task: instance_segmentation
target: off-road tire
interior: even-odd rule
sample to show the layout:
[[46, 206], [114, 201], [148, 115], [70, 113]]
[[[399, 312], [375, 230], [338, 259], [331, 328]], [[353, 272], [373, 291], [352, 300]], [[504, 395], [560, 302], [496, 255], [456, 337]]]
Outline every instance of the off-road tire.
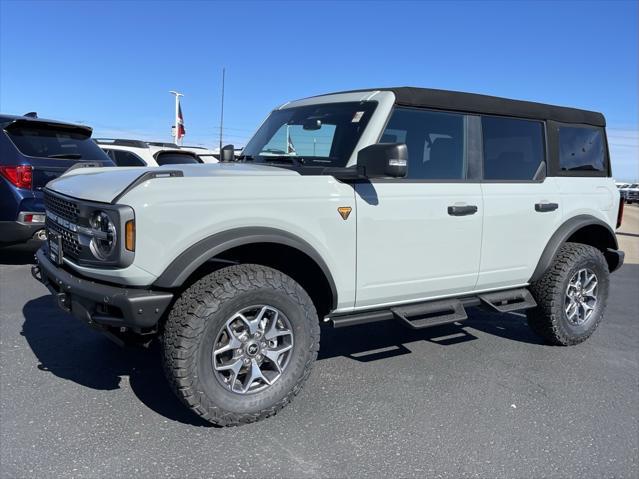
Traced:
[[[303, 288], [290, 277], [274, 269], [258, 265], [245, 264], [231, 266], [214, 272], [200, 279], [183, 292], [170, 311], [162, 335], [162, 347], [165, 373], [172, 388], [180, 400], [195, 413], [212, 424], [223, 426], [234, 426], [254, 422], [274, 415], [292, 400], [299, 392], [310, 373], [319, 349], [320, 330], [317, 314], [312, 301]], [[295, 341], [289, 362], [278, 381], [265, 390], [251, 394], [237, 394], [225, 388], [215, 376], [211, 363], [211, 353], [215, 339], [220, 329], [234, 312], [244, 307], [263, 302], [276, 306], [286, 315], [293, 329]]]
[[[530, 328], [551, 344], [565, 346], [578, 344], [589, 338], [603, 319], [606, 305], [609, 287], [609, 272], [607, 263], [601, 251], [591, 246], [577, 243], [565, 243], [558, 251], [550, 267], [540, 279], [532, 283], [529, 288], [538, 305], [536, 308], [527, 311], [527, 320]], [[598, 283], [597, 304], [590, 318], [582, 325], [574, 325], [569, 322], [564, 309], [564, 304], [566, 289], [570, 280], [577, 271], [583, 268], [589, 268], [597, 275]]]

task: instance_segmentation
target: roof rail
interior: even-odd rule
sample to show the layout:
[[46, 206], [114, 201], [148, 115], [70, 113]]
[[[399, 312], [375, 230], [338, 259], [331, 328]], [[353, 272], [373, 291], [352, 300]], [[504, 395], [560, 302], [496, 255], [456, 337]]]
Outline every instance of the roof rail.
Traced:
[[149, 148], [146, 142], [138, 140], [124, 139], [99, 138], [98, 138], [92, 139], [98, 144], [108, 145], [123, 146], [135, 147], [142, 148]]

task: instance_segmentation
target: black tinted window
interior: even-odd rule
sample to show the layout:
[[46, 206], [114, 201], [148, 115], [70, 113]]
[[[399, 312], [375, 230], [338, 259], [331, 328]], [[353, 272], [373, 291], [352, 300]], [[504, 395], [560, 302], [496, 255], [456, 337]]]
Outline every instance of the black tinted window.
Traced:
[[484, 165], [484, 178], [495, 180], [532, 180], [534, 176], [544, 158], [543, 126], [541, 122], [525, 120], [495, 117], [482, 117]]
[[56, 159], [81, 159], [85, 161], [94, 161], [109, 162], [109, 158], [105, 154], [91, 139], [86, 130], [78, 128], [58, 126], [42, 123], [24, 121], [7, 126], [6, 131], [14, 144], [23, 155]]
[[115, 163], [119, 166], [146, 166], [145, 162], [137, 155], [133, 153], [127, 151], [121, 150], [111, 150], [111, 154], [114, 159]]
[[165, 153], [159, 153], [156, 157], [156, 161], [160, 166], [168, 164], [196, 164], [200, 163], [195, 157], [194, 155], [176, 152], [167, 152]]
[[465, 179], [464, 117], [463, 115], [402, 108], [396, 108], [385, 130], [380, 142], [385, 143], [406, 143], [409, 157], [407, 178], [418, 179]]
[[560, 161], [560, 169], [563, 171], [605, 171], [604, 143], [601, 130], [595, 128], [581, 127], [559, 127]]

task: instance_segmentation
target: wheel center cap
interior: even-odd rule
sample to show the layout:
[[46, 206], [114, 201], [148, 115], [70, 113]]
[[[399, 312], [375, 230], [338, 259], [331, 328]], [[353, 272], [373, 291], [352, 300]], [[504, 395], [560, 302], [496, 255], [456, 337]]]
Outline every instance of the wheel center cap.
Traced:
[[257, 355], [259, 351], [259, 347], [257, 343], [250, 343], [245, 347], [246, 354], [252, 357]]

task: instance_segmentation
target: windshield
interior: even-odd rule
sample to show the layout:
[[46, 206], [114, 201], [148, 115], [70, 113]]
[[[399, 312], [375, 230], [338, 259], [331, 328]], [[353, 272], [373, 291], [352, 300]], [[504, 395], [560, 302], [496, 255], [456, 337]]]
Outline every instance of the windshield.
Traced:
[[91, 139], [89, 135], [90, 130], [33, 122], [20, 122], [11, 125], [5, 130], [15, 145], [22, 154], [27, 156], [57, 159], [81, 159], [85, 161], [109, 161], [104, 153]]
[[239, 159], [267, 162], [287, 162], [296, 165], [334, 167], [345, 167], [377, 104], [376, 102], [343, 102], [303, 106], [273, 111], [244, 149]]

